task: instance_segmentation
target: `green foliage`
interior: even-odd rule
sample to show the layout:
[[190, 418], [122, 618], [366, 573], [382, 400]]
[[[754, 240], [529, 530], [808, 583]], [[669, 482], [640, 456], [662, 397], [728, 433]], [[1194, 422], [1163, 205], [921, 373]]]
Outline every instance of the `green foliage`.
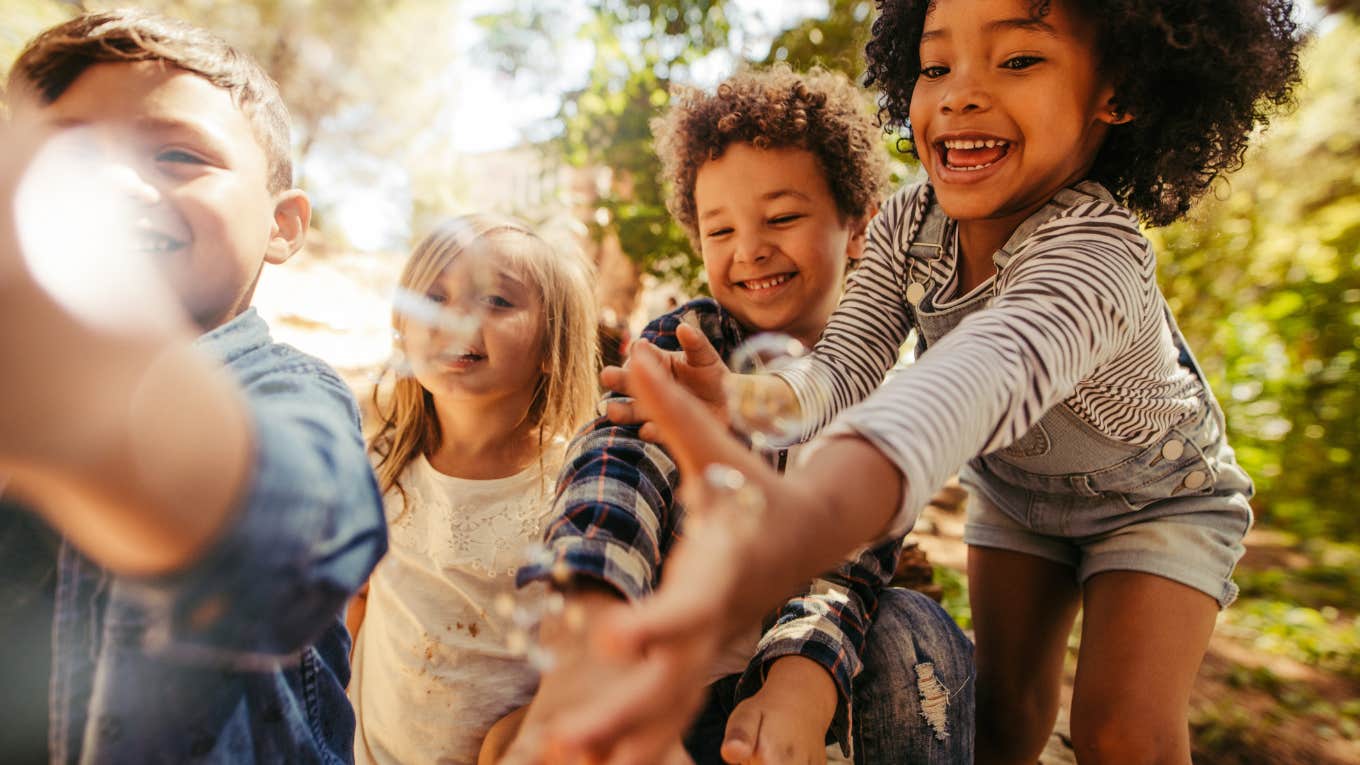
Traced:
[[1244, 598], [1254, 598], [1292, 602], [1320, 608], [1328, 606], [1352, 613], [1360, 613], [1360, 545], [1334, 542], [1321, 538], [1312, 538], [1299, 546], [1298, 550], [1310, 563], [1300, 568], [1239, 569], [1233, 576]]
[[[672, 221], [664, 205], [665, 190], [648, 123], [667, 105], [671, 84], [691, 82], [691, 65], [716, 53], [739, 63], [733, 42], [742, 30], [732, 4], [719, 0], [591, 0], [588, 18], [577, 34], [594, 45], [596, 58], [585, 85], [567, 94], [554, 121], [560, 129], [554, 144], [562, 160], [579, 167], [609, 167], [613, 180], [600, 196], [593, 232], [597, 238], [617, 235], [622, 251], [645, 271], [696, 293], [704, 291], [701, 265], [682, 230]], [[856, 76], [862, 71], [862, 49], [872, 4], [866, 0], [835, 0], [826, 19], [802, 22], [777, 37], [767, 61], [786, 60], [800, 69], [817, 64]], [[552, 31], [566, 21], [557, 5], [528, 1], [508, 12], [484, 17], [482, 23], [489, 32], [487, 56], [504, 70], [552, 77], [532, 52], [552, 49]], [[899, 165], [899, 178], [907, 175], [906, 165]]]
[[971, 607], [969, 603], [968, 588], [966, 577], [963, 573], [947, 567], [936, 565], [934, 569], [934, 575], [935, 583], [941, 587], [943, 592], [942, 605], [948, 614], [957, 622], [961, 629], [968, 630], [972, 628]]
[[1360, 134], [1343, 127], [1360, 121], [1360, 89], [1353, 73], [1360, 70], [1360, 26], [1355, 19], [1339, 19], [1334, 29], [1314, 43], [1305, 60], [1306, 79], [1296, 112], [1278, 118], [1249, 154], [1244, 168], [1227, 179], [1187, 220], [1150, 234], [1160, 242], [1162, 285], [1223, 402], [1239, 460], [1254, 477], [1258, 491], [1255, 503], [1260, 519], [1304, 533], [1353, 539], [1360, 530], [1360, 517], [1352, 509], [1355, 477], [1360, 473], [1360, 239]]
[[1316, 609], [1282, 601], [1264, 600], [1244, 600], [1222, 613], [1221, 633], [1246, 642], [1258, 651], [1287, 657], [1318, 668], [1360, 680], [1360, 616], [1343, 617], [1335, 608], [1327, 607]]
[[864, 48], [869, 38], [874, 5], [870, 0], [830, 0], [828, 12], [824, 17], [804, 20], [775, 38], [763, 63], [786, 62], [798, 70], [805, 70], [815, 66], [845, 72], [858, 82], [864, 73]]

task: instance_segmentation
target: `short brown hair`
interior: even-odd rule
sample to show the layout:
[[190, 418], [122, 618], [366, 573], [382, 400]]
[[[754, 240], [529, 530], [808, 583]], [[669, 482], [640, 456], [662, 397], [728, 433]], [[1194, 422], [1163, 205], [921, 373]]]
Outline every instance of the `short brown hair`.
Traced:
[[292, 187], [290, 119], [276, 84], [253, 59], [207, 31], [181, 21], [134, 10], [115, 10], [84, 14], [50, 28], [31, 40], [20, 54], [9, 74], [7, 90], [11, 97], [24, 91], [45, 104], [53, 104], [89, 67], [102, 63], [162, 61], [201, 77], [229, 92], [236, 106], [245, 114], [268, 163], [268, 188], [273, 193]]
[[760, 149], [801, 148], [815, 155], [842, 216], [863, 217], [881, 200], [887, 181], [886, 152], [864, 96], [843, 74], [817, 69], [798, 74], [785, 64], [766, 69], [741, 71], [720, 84], [712, 93], [688, 86], [675, 89], [667, 113], [651, 122], [658, 153], [671, 188], [666, 207], [694, 241], [698, 241], [697, 214], [694, 193], [698, 169], [706, 162], [720, 158], [732, 143], [748, 143]]

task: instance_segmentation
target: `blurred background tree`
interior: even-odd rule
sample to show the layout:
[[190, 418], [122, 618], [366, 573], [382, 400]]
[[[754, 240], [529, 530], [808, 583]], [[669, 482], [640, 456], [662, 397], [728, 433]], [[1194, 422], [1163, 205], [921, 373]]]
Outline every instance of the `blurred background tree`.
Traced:
[[1187, 220], [1153, 233], [1160, 241], [1162, 285], [1224, 403], [1237, 455], [1258, 483], [1256, 506], [1262, 521], [1309, 535], [1322, 534], [1339, 539], [1360, 540], [1360, 516], [1351, 504], [1360, 470], [1360, 134], [1353, 127], [1360, 122], [1360, 24], [1354, 16], [1334, 16], [1307, 52], [1297, 111], [1276, 118], [1249, 152], [1244, 167], [1220, 183]]
[[[560, 93], [555, 113], [535, 130], [530, 152], [564, 164], [601, 170], [594, 206], [582, 217], [596, 239], [609, 239], [642, 270], [693, 292], [702, 290], [701, 269], [683, 233], [668, 219], [648, 122], [665, 105], [672, 83], [712, 83], [736, 66], [785, 62], [800, 69], [818, 65], [862, 76], [862, 50], [875, 9], [871, 0], [829, 0], [805, 14], [783, 17], [782, 28], [761, 29], [751, 4], [733, 0], [520, 0], [502, 5], [479, 3], [480, 41], [474, 50], [456, 31], [454, 4], [424, 0], [257, 0], [229, 3], [200, 0], [149, 0], [138, 3], [208, 25], [261, 59], [278, 79], [296, 119], [301, 168], [311, 174], [323, 226], [347, 208], [325, 198], [330, 189], [374, 187], [394, 165], [402, 169], [407, 205], [393, 207], [400, 231], [409, 231], [412, 219], [447, 211], [468, 181], [460, 175], [446, 125], [458, 105], [448, 61], [471, 55], [518, 84], [517, 92]], [[1224, 403], [1239, 458], [1257, 480], [1260, 520], [1298, 533], [1360, 538], [1360, 517], [1350, 506], [1351, 485], [1360, 477], [1360, 171], [1360, 28], [1360, 0], [1325, 0], [1327, 11], [1307, 56], [1297, 111], [1281, 116], [1259, 137], [1242, 170], [1222, 180], [1187, 220], [1150, 234], [1160, 243], [1162, 284]], [[52, 0], [0, 0], [0, 75], [32, 33], [79, 10], [113, 3]], [[586, 44], [591, 54], [583, 72], [564, 71], [568, 47]], [[899, 152], [898, 183], [914, 179], [915, 166]]]

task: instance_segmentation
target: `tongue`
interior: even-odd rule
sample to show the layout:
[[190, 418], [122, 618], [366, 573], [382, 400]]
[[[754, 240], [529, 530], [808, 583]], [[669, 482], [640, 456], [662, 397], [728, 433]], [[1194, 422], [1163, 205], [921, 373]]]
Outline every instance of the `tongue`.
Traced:
[[947, 155], [947, 164], [954, 167], [975, 167], [988, 164], [1001, 158], [1006, 153], [1006, 148], [1001, 146], [987, 148], [965, 149], [949, 149]]

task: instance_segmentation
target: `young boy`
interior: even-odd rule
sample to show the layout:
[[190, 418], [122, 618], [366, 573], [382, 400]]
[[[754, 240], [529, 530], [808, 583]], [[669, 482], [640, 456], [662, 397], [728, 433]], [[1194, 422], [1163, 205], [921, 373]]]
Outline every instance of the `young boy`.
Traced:
[[[354, 721], [345, 693], [349, 640], [339, 612], [386, 549], [379, 495], [360, 439], [356, 405], [342, 380], [324, 363], [274, 341], [249, 303], [263, 262], [280, 263], [301, 248], [311, 215], [306, 195], [292, 187], [287, 113], [273, 82], [253, 61], [199, 28], [134, 12], [90, 13], [49, 29], [30, 42], [13, 66], [8, 85], [13, 124], [0, 182], [0, 351], [0, 472], [10, 473], [10, 488], [60, 534], [52, 634], [48, 753], [51, 762], [350, 762]], [[34, 208], [64, 204], [66, 198], [20, 199], [22, 214], [13, 213], [23, 159], [33, 156], [34, 133], [60, 133], [43, 154], [74, 144], [85, 180], [110, 177], [131, 207], [132, 248], [155, 259], [191, 318], [102, 325], [56, 301], [34, 276], [33, 259], [61, 254], [20, 249], [33, 240]], [[37, 178], [39, 186], [61, 185], [61, 178]]]
[[[657, 146], [673, 189], [668, 205], [701, 253], [713, 299], [696, 300], [653, 321], [641, 337], [660, 348], [679, 350], [677, 332], [701, 330], [724, 359], [758, 332], [781, 332], [812, 346], [836, 305], [851, 261], [858, 257], [885, 180], [883, 151], [858, 93], [843, 76], [820, 72], [802, 75], [778, 68], [735, 75], [711, 94], [695, 90], [679, 93], [668, 113], [656, 122]], [[864, 552], [786, 602], [764, 625], [725, 647], [709, 676], [706, 706], [685, 737], [685, 749], [696, 762], [823, 762], [828, 738], [863, 762], [971, 761], [971, 646], [942, 609], [919, 593], [887, 588], [900, 552], [900, 536]], [[621, 598], [638, 601], [652, 591], [664, 575], [665, 557], [683, 532], [686, 512], [676, 499], [677, 467], [665, 451], [641, 438], [636, 427], [615, 426], [601, 417], [574, 441], [567, 456], [548, 542], [560, 564], [530, 565], [520, 571], [521, 583], [571, 577], [570, 599], [596, 617]], [[553, 637], [551, 624], [545, 636], [567, 660], [543, 678], [543, 689], [528, 710], [522, 740], [571, 701], [558, 689], [576, 684], [573, 673], [601, 680], [601, 668], [580, 657], [582, 635]], [[932, 716], [921, 701], [958, 692]], [[764, 455], [781, 468], [790, 455], [786, 449]], [[519, 743], [511, 759], [532, 749], [533, 741]]]

